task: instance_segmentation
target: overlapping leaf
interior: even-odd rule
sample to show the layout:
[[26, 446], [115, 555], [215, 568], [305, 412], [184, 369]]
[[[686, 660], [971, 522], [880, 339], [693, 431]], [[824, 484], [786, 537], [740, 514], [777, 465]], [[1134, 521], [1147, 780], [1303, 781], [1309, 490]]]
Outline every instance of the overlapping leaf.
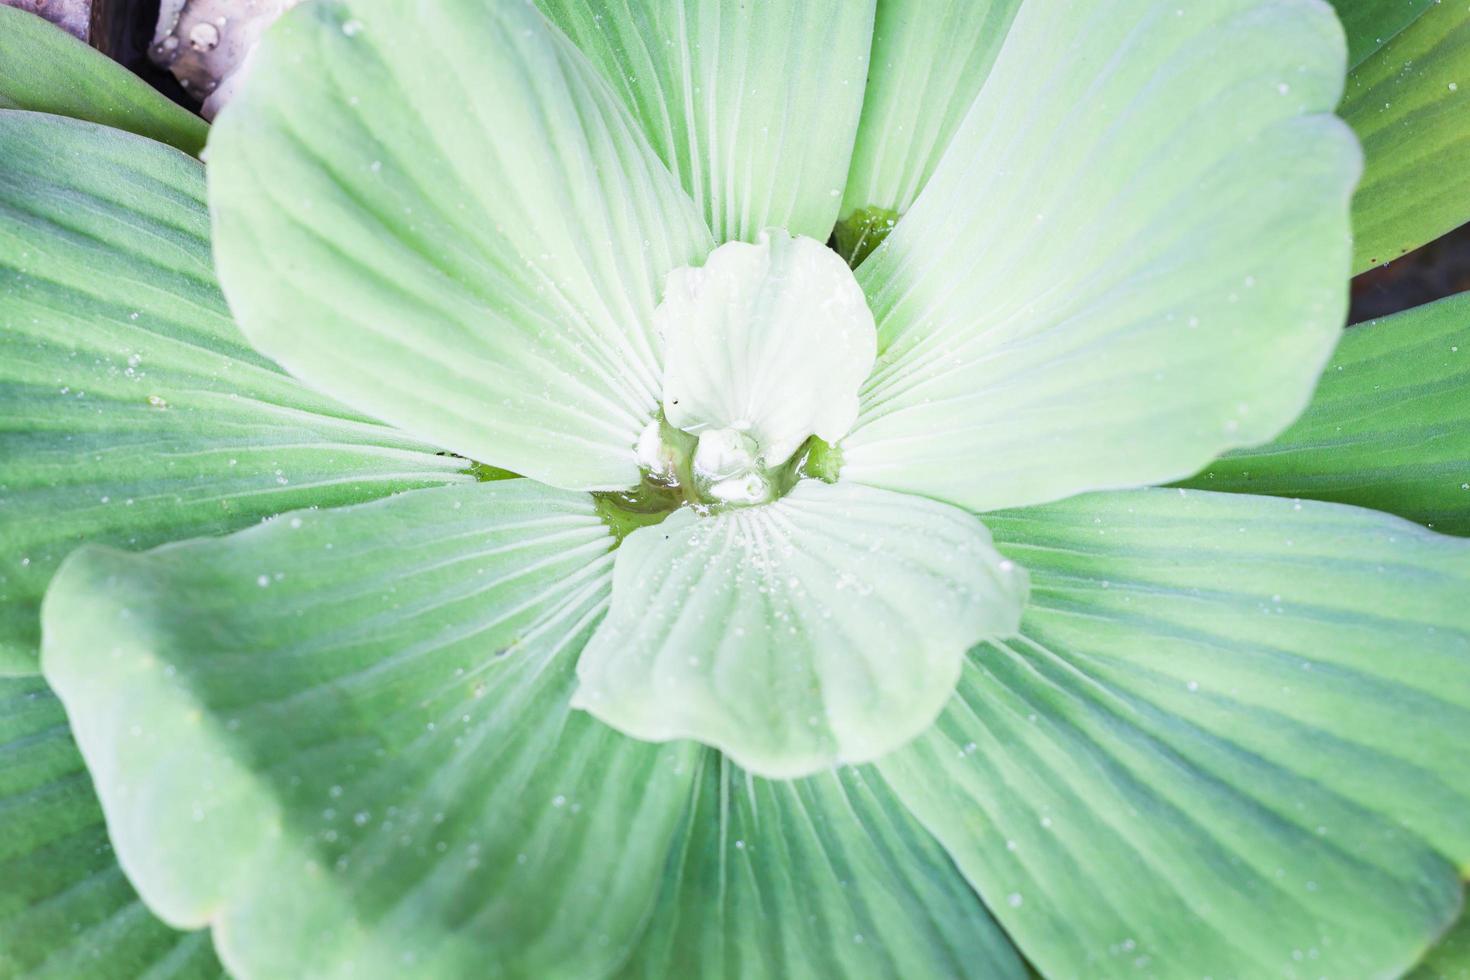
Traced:
[[921, 196], [887, 240], [857, 271], [878, 322], [880, 353], [855, 430], [845, 442], [844, 478], [948, 500], [978, 510], [1042, 501], [1089, 489], [1138, 485], [1188, 475], [1225, 449], [1272, 438], [1300, 412], [1340, 330], [1346, 309], [1347, 203], [1359, 164], [1352, 136], [1330, 113], [1341, 92], [1344, 58], [1341, 30], [1325, 5], [1291, 0], [1234, 0], [1191, 6], [1157, 0], [1028, 0], [1018, 14], [980, 94]]
[[202, 166], [172, 148], [115, 130], [49, 115], [0, 110], [0, 354], [0, 673], [34, 671], [39, 601], [56, 564], [77, 544], [93, 540], [136, 549], [184, 537], [234, 530], [287, 508], [357, 502], [413, 486], [468, 480], [465, 460], [448, 457], [349, 411], [305, 388], [249, 348], [231, 321], [212, 275]]
[[73, 980], [79, 976], [104, 980], [180, 980], [223, 976], [206, 933], [181, 934], [163, 924], [142, 904], [114, 858], [90, 778], [72, 740], [61, 705], [39, 678], [2, 678], [0, 686], [0, 838], [0, 975], [38, 980]]
[[659, 905], [635, 954], [619, 973], [622, 978], [784, 978], [818, 976], [861, 978], [971, 977], [995, 980], [1027, 976], [1015, 952], [959, 872], [875, 772], [847, 768], [798, 781], [770, 781], [754, 778], [707, 752], [680, 846], [670, 861]]
[[864, 93], [872, 33], [874, 0], [763, 0], [759, 3], [731, 3], [718, 0], [537, 0], [539, 5], [595, 63], [634, 114], [657, 152], [698, 205], [718, 241], [754, 241], [761, 230], [773, 226], [825, 242], [837, 216]]
[[451, 451], [561, 487], [621, 489], [638, 482], [632, 447], [658, 405], [660, 360], [650, 318], [668, 270], [702, 261], [713, 245], [703, 220], [604, 80], [531, 5], [512, 1], [434, 0], [410, 7], [387, 0], [306, 4], [283, 17], [257, 46], [251, 78], [216, 124], [211, 140], [210, 197], [220, 278], [240, 326], [255, 346], [316, 387]]
[[1470, 722], [1470, 545], [1364, 509], [1261, 497], [1162, 489], [1083, 496], [1055, 505], [989, 516], [1002, 548], [1032, 571], [1033, 595], [1019, 638], [973, 650], [957, 698], [931, 733], [878, 767], [945, 846], [1028, 957], [1047, 975], [1379, 975], [1407, 970], [1460, 910], [1460, 872], [1470, 866], [1470, 758], [1464, 753]]
[[148, 905], [178, 927], [212, 926], [222, 962], [240, 976], [586, 976], [606, 971], [622, 959], [643, 923], [690, 793], [695, 750], [638, 743], [568, 708], [574, 661], [607, 599], [613, 541], [587, 497], [512, 480], [414, 491], [357, 507], [294, 514], [224, 538], [200, 540], [136, 555], [89, 547], [69, 557], [46, 599], [44, 671], [65, 704], [102, 802], [114, 845]]
[[985, 79], [1021, 0], [925, 0], [879, 0], [874, 25], [872, 55], [852, 163], [844, 191], [837, 234], [839, 251], [855, 265], [882, 241], [898, 217], [908, 209], [933, 172]]
[[1234, 452], [1214, 462], [1184, 485], [1202, 488], [1338, 501], [1398, 514], [1448, 534], [1470, 535], [1470, 294], [1464, 294], [1347, 330], [1306, 413], [1281, 436], [1264, 446]]

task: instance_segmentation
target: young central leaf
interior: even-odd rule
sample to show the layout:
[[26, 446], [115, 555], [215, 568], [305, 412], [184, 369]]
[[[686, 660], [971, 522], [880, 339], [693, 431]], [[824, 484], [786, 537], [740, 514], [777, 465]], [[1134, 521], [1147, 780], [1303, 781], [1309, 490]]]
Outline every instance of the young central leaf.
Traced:
[[664, 418], [675, 432], [652, 422], [639, 443], [639, 462], [652, 477], [667, 482], [691, 478], [701, 500], [709, 504], [744, 505], [770, 502], [783, 491], [777, 473], [811, 435], [834, 443], [848, 432], [857, 416], [859, 387], [870, 373], [876, 354], [876, 330], [863, 293], [847, 265], [822, 243], [775, 228], [762, 232], [756, 243], [731, 242], [714, 249], [703, 266], [679, 268], [668, 275], [664, 298], [653, 316], [665, 352], [662, 404]]

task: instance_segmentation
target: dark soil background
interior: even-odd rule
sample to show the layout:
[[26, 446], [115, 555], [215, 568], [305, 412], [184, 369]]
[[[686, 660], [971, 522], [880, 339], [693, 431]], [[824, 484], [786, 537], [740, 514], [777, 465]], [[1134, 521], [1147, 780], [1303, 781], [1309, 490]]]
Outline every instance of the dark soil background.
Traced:
[[1470, 290], [1470, 224], [1466, 224], [1438, 239], [1385, 265], [1362, 273], [1353, 280], [1349, 323], [1356, 323], [1409, 309], [1446, 296]]
[[174, 101], [191, 110], [198, 110], [198, 100], [187, 93], [172, 73], [149, 60], [148, 52], [160, 11], [160, 0], [94, 0], [91, 11], [89, 43], [147, 81], [154, 87]]

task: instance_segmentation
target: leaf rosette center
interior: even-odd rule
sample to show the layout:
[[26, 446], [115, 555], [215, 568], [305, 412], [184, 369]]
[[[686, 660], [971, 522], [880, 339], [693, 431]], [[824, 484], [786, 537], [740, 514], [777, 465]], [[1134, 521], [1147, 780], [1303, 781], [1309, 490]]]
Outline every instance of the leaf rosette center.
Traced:
[[664, 298], [655, 311], [654, 322], [665, 351], [661, 418], [651, 421], [642, 432], [635, 452], [647, 484], [677, 489], [683, 500], [702, 510], [769, 503], [785, 494], [802, 475], [803, 448], [810, 440], [832, 445], [849, 432], [857, 415], [859, 387], [874, 366], [877, 332], [864, 295], [848, 265], [821, 242], [769, 228], [754, 243], [730, 242], [717, 247], [702, 266], [678, 268], [667, 276]]

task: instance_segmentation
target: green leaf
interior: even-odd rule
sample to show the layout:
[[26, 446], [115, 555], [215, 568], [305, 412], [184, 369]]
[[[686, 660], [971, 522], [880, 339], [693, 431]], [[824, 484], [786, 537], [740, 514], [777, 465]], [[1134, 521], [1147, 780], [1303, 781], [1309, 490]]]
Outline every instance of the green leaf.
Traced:
[[533, 8], [515, 0], [430, 0], [409, 7], [389, 0], [329, 1], [292, 10], [268, 31], [254, 54], [252, 75], [215, 127], [211, 142], [210, 196], [220, 277], [240, 325], [255, 346], [319, 389], [461, 455], [563, 487], [622, 490], [639, 480], [632, 447], [659, 403], [660, 361], [650, 319], [668, 270], [701, 262], [714, 245], [694, 206], [654, 154], [617, 98], [580, 54]]
[[470, 479], [463, 460], [441, 455], [305, 389], [251, 350], [232, 323], [212, 275], [202, 166], [177, 151], [137, 136], [83, 122], [27, 112], [0, 113], [0, 343], [0, 662], [0, 673], [35, 672], [40, 598], [57, 563], [78, 543], [94, 540], [132, 548], [239, 528], [286, 509], [363, 501], [408, 487]]
[[587, 54], [632, 111], [657, 152], [696, 202], [718, 241], [754, 241], [761, 230], [773, 226], [825, 242], [836, 220], [863, 98], [873, 25], [874, 0], [764, 0], [757, 4], [700, 0], [537, 0], [539, 7]]
[[1359, 66], [1395, 36], [1422, 15], [1439, 0], [1331, 0], [1347, 36], [1350, 68]]
[[1470, 57], [1470, 19], [1463, 4], [1453, 1], [1433, 3], [1428, 11], [1351, 74], [1339, 112], [1359, 136], [1367, 163], [1353, 204], [1354, 274], [1387, 262], [1434, 239], [1470, 219]]
[[145, 136], [197, 156], [203, 147], [210, 127], [202, 118], [176, 104], [116, 62], [35, 15], [10, 6], [0, 6], [0, 108], [33, 110], [86, 120]]
[[895, 210], [878, 207], [869, 207], [857, 210], [845, 216], [834, 229], [833, 244], [836, 251], [855, 269], [885, 240], [888, 233], [895, 227], [900, 216]]
[[1232, 453], [1216, 461], [1183, 485], [1206, 489], [1336, 501], [1394, 513], [1450, 534], [1470, 535], [1470, 294], [1463, 294], [1347, 330], [1306, 413], [1273, 443]]
[[887, 240], [857, 271], [878, 323], [880, 352], [856, 428], [844, 443], [846, 479], [940, 498], [977, 510], [1039, 502], [1079, 492], [1177, 479], [1194, 472], [1225, 449], [1271, 439], [1300, 412], [1346, 318], [1349, 192], [1358, 171], [1358, 152], [1346, 127], [1327, 113], [1341, 94], [1344, 53], [1340, 28], [1325, 5], [1289, 0], [1232, 0], [1184, 6], [1170, 0], [1029, 0], [1021, 9], [980, 95], [924, 191]]
[[769, 781], [752, 777], [713, 753], [707, 753], [681, 844], [669, 863], [660, 902], [641, 945], [620, 975], [624, 980], [703, 977], [786, 978], [838, 976], [846, 978], [1024, 978], [1026, 974], [1013, 948], [949, 859], [874, 771], [846, 768], [799, 781]]
[[1056, 505], [987, 516], [1003, 551], [1031, 569], [1033, 589], [1019, 639], [978, 647], [970, 656], [956, 701], [915, 746], [880, 762], [879, 769], [955, 859], [1024, 953], [1046, 975], [1387, 976], [1405, 970], [1459, 911], [1459, 869], [1470, 868], [1470, 631], [1470, 542], [1439, 536], [1392, 517], [1334, 504], [1158, 489], [1077, 497]]
[[979, 91], [1001, 47], [1021, 0], [879, 0], [873, 31], [871, 63], [852, 162], [839, 213], [848, 228], [839, 227], [838, 236], [858, 232], [838, 247], [849, 260], [859, 260], [887, 233], [889, 217], [857, 214], [869, 210], [898, 216], [907, 211], [928, 180]]
[[0, 678], [0, 849], [0, 975], [38, 980], [72, 980], [79, 977], [113, 980], [220, 977], [222, 973], [206, 934], [177, 933], [156, 919], [139, 900], [113, 856], [91, 781], [70, 735], [62, 707], [39, 678]]
[[618, 548], [612, 606], [577, 666], [581, 683], [573, 702], [623, 732], [651, 741], [692, 738], [719, 748], [757, 775], [789, 779], [841, 763], [868, 761], [902, 744], [928, 727], [952, 692], [966, 648], [986, 637], [1008, 636], [1015, 630], [1026, 591], [1025, 572], [995, 553], [984, 525], [968, 514], [939, 503], [860, 486], [804, 480], [777, 502], [699, 517], [690, 507], [677, 510], [661, 524], [632, 531]]
[[634, 742], [567, 707], [577, 654], [607, 601], [613, 541], [587, 496], [511, 481], [420, 490], [345, 509], [297, 513], [224, 538], [199, 540], [136, 555], [89, 547], [72, 554], [58, 574], [44, 606], [46, 676], [64, 702], [96, 785], [119, 856], [150, 907], [179, 927], [212, 924], [221, 959], [237, 976], [592, 976], [620, 962], [644, 921], [691, 789], [695, 748]]
[[1470, 980], [1470, 917], [1463, 913], [1453, 926], [1439, 941], [1408, 976], [1407, 980]]

